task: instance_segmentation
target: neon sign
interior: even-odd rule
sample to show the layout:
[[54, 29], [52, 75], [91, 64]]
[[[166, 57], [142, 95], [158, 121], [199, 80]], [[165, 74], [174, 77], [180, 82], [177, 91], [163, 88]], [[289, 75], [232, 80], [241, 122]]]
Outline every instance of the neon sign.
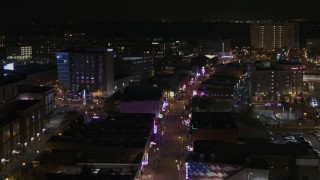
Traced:
[[189, 165], [187, 161], [185, 164], [185, 173], [186, 171], [185, 175], [185, 179], [188, 179], [189, 175]]
[[155, 122], [155, 119], [154, 121], [154, 134], [157, 134], [157, 126]]

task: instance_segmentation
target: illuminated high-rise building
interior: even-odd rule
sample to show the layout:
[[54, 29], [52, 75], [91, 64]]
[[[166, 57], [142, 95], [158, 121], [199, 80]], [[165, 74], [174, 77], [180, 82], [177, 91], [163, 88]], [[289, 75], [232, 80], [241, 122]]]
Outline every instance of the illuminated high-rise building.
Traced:
[[303, 86], [304, 88], [303, 79], [303, 73], [305, 66], [300, 63], [294, 63], [287, 61], [278, 61], [275, 65], [267, 66], [268, 62], [264, 63], [257, 64], [255, 68], [250, 72], [251, 76], [250, 88], [251, 96], [255, 96], [257, 99], [268, 98], [275, 100], [282, 95], [295, 95], [303, 93]]
[[32, 58], [32, 46], [23, 46], [19, 47], [7, 47], [7, 60], [11, 60], [18, 61], [23, 62], [21, 61], [31, 60]]
[[297, 23], [289, 23], [288, 21], [282, 22], [273, 22], [272, 20], [268, 20], [264, 22], [254, 23], [251, 26], [250, 34], [251, 38], [251, 45], [255, 48], [262, 48], [268, 50], [276, 49], [289, 48], [298, 48], [299, 46], [299, 27]]
[[113, 68], [114, 70], [113, 62], [114, 60], [111, 52], [106, 49], [95, 49], [85, 48], [83, 49], [75, 49], [62, 51], [56, 53], [56, 57], [58, 70], [58, 81], [61, 88], [75, 92], [81, 92], [84, 90], [87, 92], [95, 92], [99, 91], [106, 95], [110, 94], [114, 89], [114, 75]]

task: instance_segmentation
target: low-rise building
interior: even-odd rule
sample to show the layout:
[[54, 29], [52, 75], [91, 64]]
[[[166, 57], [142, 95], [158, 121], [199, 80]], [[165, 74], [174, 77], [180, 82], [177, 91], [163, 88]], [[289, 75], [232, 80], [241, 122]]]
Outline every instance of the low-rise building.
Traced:
[[17, 98], [17, 99], [22, 100], [41, 100], [43, 104], [45, 116], [46, 116], [54, 112], [55, 108], [55, 89], [54, 87], [34, 86], [20, 86], [19, 88], [20, 90], [19, 95]]
[[38, 140], [38, 138], [43, 131], [44, 125], [44, 109], [41, 101], [35, 100], [16, 100], [6, 104], [5, 106], [1, 108], [0, 117], [1, 121], [2, 137], [3, 141], [0, 141], [0, 146], [1, 158], [6, 157], [10, 157], [18, 149], [23, 150], [33, 142]]
[[200, 140], [213, 140], [226, 142], [231, 143], [238, 143], [239, 136], [238, 129], [237, 125], [235, 124], [232, 112], [192, 112], [191, 117], [191, 122], [190, 127], [191, 137], [193, 141]]
[[[53, 102], [53, 100], [50, 101], [50, 95], [54, 97], [53, 91], [48, 90], [37, 95], [41, 98], [27, 99], [21, 100], [18, 98], [19, 94], [19, 88], [23, 83], [25, 76], [6, 71], [5, 73], [0, 75], [0, 132], [0, 158], [3, 159], [3, 162], [7, 162], [5, 158], [9, 158], [13, 155], [20, 153], [21, 150], [25, 150], [25, 147], [31, 145], [31, 143], [38, 140], [38, 138], [43, 131], [44, 125], [44, 120], [47, 115], [45, 109], [47, 104], [49, 107]], [[52, 92], [47, 94], [44, 92]], [[40, 89], [43, 87], [39, 87]]]
[[26, 77], [23, 82], [23, 84], [25, 84], [37, 86], [55, 86], [57, 83], [58, 77], [58, 73], [57, 68], [55, 65], [51, 64], [28, 64], [26, 65], [14, 65], [14, 72], [17, 73], [26, 75]]
[[156, 117], [161, 117], [162, 104], [163, 98], [163, 93], [162, 88], [154, 87], [150, 87], [140, 86], [138, 87], [127, 87], [125, 90], [122, 98], [119, 105], [119, 112], [122, 113], [151, 113], [156, 115]]
[[[319, 162], [319, 158], [314, 153], [312, 147], [304, 144], [283, 144], [261, 143], [252, 143], [242, 144], [226, 143], [214, 141], [195, 141], [194, 144], [193, 153], [187, 158], [189, 179], [193, 179], [197, 177], [201, 179], [210, 176], [217, 176], [221, 173], [219, 178], [224, 179], [271, 179], [269, 178], [278, 179], [308, 179], [315, 180], [319, 178], [318, 166]], [[201, 168], [202, 164], [207, 165], [208, 169], [206, 170]], [[222, 168], [217, 172], [217, 166]]]
[[111, 175], [130, 175], [132, 179], [141, 177], [141, 171], [144, 165], [148, 164], [149, 155], [148, 154], [154, 132], [155, 114], [124, 114], [117, 114], [104, 121], [95, 122], [96, 125], [92, 125], [81, 128], [71, 128], [67, 130], [60, 136], [54, 136], [47, 141], [46, 146], [46, 150], [50, 152], [48, 158], [47, 165], [56, 165], [55, 169], [46, 173], [54, 173], [60, 170], [62, 174], [81, 174], [84, 166], [92, 166], [92, 169], [99, 175], [104, 175], [104, 177]]
[[197, 95], [200, 96], [208, 96], [216, 100], [217, 101], [221, 101], [232, 102], [234, 97], [233, 96], [236, 88], [235, 88], [239, 78], [222, 76], [214, 75], [214, 76], [207, 80], [201, 83], [198, 89], [197, 90]]
[[11, 154], [15, 149], [18, 150], [17, 148], [19, 147], [20, 139], [20, 119], [18, 115], [4, 116], [3, 113], [0, 117], [1, 121], [0, 122], [0, 158], [8, 158]]

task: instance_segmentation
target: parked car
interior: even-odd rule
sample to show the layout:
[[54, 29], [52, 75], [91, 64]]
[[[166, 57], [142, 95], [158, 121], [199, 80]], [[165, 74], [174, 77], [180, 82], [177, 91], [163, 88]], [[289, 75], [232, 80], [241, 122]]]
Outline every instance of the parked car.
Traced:
[[284, 139], [289, 140], [296, 140], [294, 136], [285, 136]]

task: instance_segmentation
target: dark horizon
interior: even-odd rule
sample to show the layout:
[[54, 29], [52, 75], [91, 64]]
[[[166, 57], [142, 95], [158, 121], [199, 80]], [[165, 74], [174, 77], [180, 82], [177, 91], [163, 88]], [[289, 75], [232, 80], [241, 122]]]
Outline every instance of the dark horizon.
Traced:
[[38, 0], [28, 0], [20, 2], [14, 0], [10, 1], [6, 1], [2, 3], [3, 9], [0, 13], [0, 20], [7, 22], [15, 22], [19, 23], [28, 22], [72, 21], [77, 22], [86, 21], [84, 22], [115, 21], [192, 21], [215, 20], [248, 20], [271, 19], [305, 19], [320, 20], [320, 9], [316, 0], [309, 0], [305, 1], [299, 0], [294, 2], [286, 0], [279, 1], [273, 0], [258, 1], [254, 0], [232, 1], [222, 1], [202, 0], [198, 1], [188, 0], [170, 0], [154, 1], [140, 0], [132, 1], [128, 0], [106, 1], [91, 0], [90, 2], [70, 0], [66, 1], [58, 0], [45, 2]]
[[[239, 46], [250, 46], [250, 23], [239, 23], [223, 21], [224, 22], [142, 22], [128, 22], [114, 21], [112, 22], [58, 22], [54, 23], [50, 22], [21, 24], [16, 24], [0, 23], [0, 33], [7, 35], [13, 35], [29, 37], [30, 38], [34, 35], [50, 35], [55, 34], [57, 35], [70, 32], [75, 33], [86, 33], [88, 37], [101, 38], [101, 39], [112, 38], [123, 38], [128, 39], [133, 38], [137, 39], [161, 37], [165, 39], [169, 38], [190, 40], [193, 41], [197, 39], [217, 39], [219, 38], [224, 39], [231, 38], [232, 47]], [[304, 47], [306, 38], [312, 38], [319, 37], [320, 31], [320, 21], [310, 21], [306, 22], [299, 22], [300, 26], [300, 47]]]

